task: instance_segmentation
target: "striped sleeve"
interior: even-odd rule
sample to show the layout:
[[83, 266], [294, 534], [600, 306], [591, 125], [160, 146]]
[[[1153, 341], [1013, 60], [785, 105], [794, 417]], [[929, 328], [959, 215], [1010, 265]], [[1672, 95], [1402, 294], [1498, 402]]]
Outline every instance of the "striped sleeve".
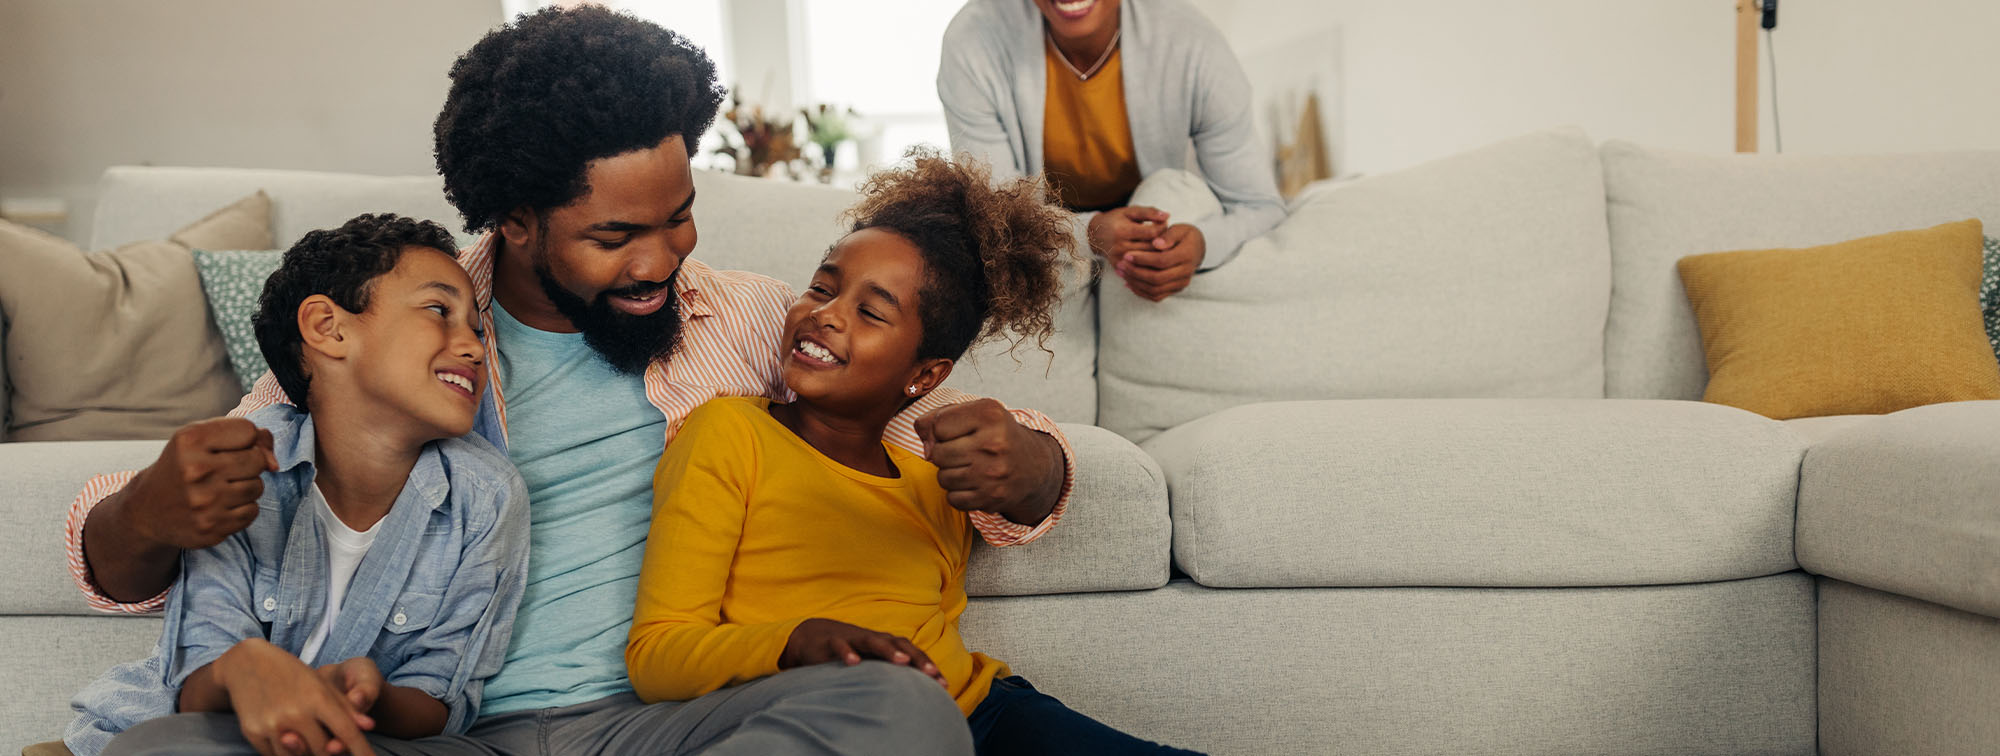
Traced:
[[105, 498], [121, 489], [130, 482], [136, 471], [125, 471], [116, 473], [96, 476], [89, 480], [70, 506], [65, 522], [65, 547], [67, 562], [72, 576], [90, 608], [105, 612], [128, 614], [157, 613], [164, 608], [167, 596], [166, 590], [148, 599], [131, 603], [119, 602], [108, 597], [97, 589], [82, 550], [82, 528], [89, 511]]
[[[127, 614], [157, 613], [165, 607], [167, 591], [138, 602], [119, 602], [103, 594], [96, 585], [83, 551], [82, 531], [89, 514], [98, 504], [130, 483], [137, 470], [94, 476], [72, 502], [65, 517], [65, 549], [68, 566], [74, 580], [89, 606], [100, 611]], [[259, 409], [287, 401], [273, 374], [266, 372], [254, 385], [252, 390], [228, 416], [243, 417]]]
[[[991, 546], [1002, 547], [1025, 544], [1037, 539], [1053, 528], [1065, 513], [1075, 478], [1075, 453], [1066, 437], [1052, 420], [1038, 411], [1009, 408], [1010, 414], [1023, 426], [1047, 434], [1056, 440], [1063, 454], [1064, 478], [1061, 492], [1055, 506], [1043, 521], [1033, 526], [1015, 523], [998, 514], [981, 511], [968, 512], [969, 519], [984, 540]], [[891, 420], [884, 434], [885, 440], [919, 456], [925, 455], [923, 445], [914, 428], [915, 419], [939, 408], [980, 398], [952, 388], [940, 387], [925, 396]]]

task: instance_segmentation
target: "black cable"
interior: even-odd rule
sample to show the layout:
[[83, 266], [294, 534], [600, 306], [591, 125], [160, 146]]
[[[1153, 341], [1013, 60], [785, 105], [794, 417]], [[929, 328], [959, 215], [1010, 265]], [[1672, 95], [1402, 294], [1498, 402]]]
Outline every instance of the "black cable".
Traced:
[[1780, 122], [1779, 109], [1777, 68], [1775, 60], [1775, 48], [1772, 39], [1772, 29], [1766, 29], [1766, 48], [1768, 55], [1771, 79], [1772, 122], [1776, 154], [1782, 154], [1782, 132]]

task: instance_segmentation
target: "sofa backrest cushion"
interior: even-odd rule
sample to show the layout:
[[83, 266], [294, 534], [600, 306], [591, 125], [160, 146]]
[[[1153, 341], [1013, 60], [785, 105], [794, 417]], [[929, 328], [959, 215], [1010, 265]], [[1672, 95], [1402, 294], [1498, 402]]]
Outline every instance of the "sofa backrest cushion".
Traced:
[[1751, 249], [1807, 247], [1979, 217], [1987, 228], [2000, 228], [2000, 151], [1915, 154], [1884, 156], [1713, 155], [1654, 149], [1613, 140], [1602, 147], [1613, 265], [1612, 297], [1605, 332], [1605, 393], [1612, 398], [1699, 400], [1708, 377], [1699, 330], [1675, 266], [1680, 258], [1694, 254]]
[[1099, 424], [1137, 440], [1231, 406], [1274, 400], [1388, 398], [1600, 398], [1602, 394], [1602, 334], [1610, 276], [1601, 169], [1593, 143], [1579, 130], [1563, 129], [1521, 137], [1392, 174], [1382, 175], [1312, 194], [1275, 230], [1246, 244], [1233, 261], [1198, 276], [1187, 290], [1159, 304], [1137, 298], [1108, 274], [1100, 291]]
[[433, 176], [384, 177], [288, 170], [116, 166], [108, 169], [99, 180], [97, 205], [92, 220], [91, 248], [102, 249], [140, 240], [162, 238], [193, 219], [245, 194], [262, 190], [271, 198], [273, 247], [288, 248], [310, 230], [335, 227], [357, 215], [373, 212], [389, 212], [436, 221], [462, 235], [460, 215], [444, 200], [440, 179]]

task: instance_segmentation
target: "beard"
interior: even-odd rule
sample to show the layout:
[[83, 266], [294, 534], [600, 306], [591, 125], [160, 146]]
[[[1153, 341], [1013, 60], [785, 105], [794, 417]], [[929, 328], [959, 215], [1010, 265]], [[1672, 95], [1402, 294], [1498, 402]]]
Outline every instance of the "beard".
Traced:
[[[558, 311], [581, 332], [587, 345], [619, 373], [639, 376], [652, 361], [670, 356], [680, 345], [682, 322], [677, 294], [673, 288], [678, 270], [662, 282], [603, 291], [593, 300], [587, 301], [561, 285], [544, 259], [536, 262], [534, 269], [541, 289]], [[656, 312], [643, 316], [634, 316], [611, 307], [609, 299], [613, 296], [643, 297], [661, 291], [668, 298]]]

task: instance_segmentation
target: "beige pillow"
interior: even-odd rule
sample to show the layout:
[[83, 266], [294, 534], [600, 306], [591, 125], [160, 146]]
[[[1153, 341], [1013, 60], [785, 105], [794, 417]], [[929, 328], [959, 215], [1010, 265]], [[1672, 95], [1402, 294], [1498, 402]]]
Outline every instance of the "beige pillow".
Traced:
[[210, 321], [190, 249], [263, 249], [272, 247], [269, 198], [260, 191], [176, 232], [166, 241], [135, 242], [109, 251], [86, 252], [61, 239], [24, 226], [0, 221], [0, 310], [5, 316], [4, 356], [9, 393], [6, 441], [35, 441], [164, 438], [184, 423], [226, 413], [239, 400], [241, 388], [226, 362], [224, 341]]

